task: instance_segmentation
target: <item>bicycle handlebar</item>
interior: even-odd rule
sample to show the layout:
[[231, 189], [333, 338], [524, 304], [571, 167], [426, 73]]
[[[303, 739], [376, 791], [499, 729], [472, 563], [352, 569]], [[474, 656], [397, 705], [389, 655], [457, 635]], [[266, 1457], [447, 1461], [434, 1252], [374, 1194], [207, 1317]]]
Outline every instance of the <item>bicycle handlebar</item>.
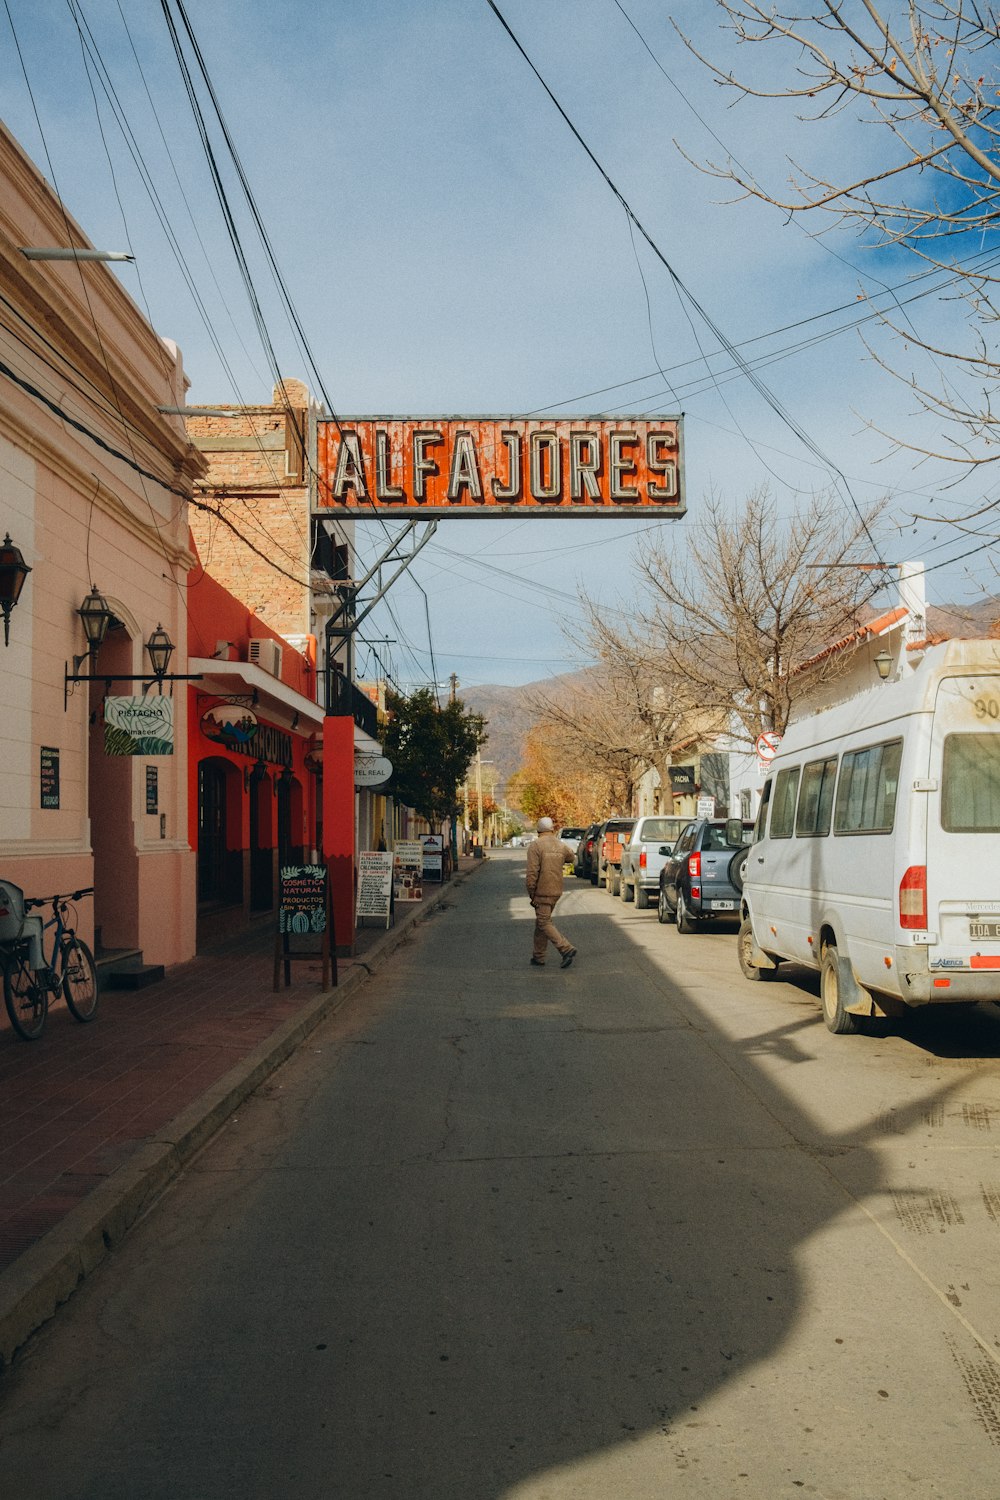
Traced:
[[24, 905], [26, 911], [34, 907], [48, 906], [64, 900], [78, 900], [85, 896], [94, 894], [94, 886], [77, 890], [71, 893], [58, 894], [39, 898], [25, 898]]

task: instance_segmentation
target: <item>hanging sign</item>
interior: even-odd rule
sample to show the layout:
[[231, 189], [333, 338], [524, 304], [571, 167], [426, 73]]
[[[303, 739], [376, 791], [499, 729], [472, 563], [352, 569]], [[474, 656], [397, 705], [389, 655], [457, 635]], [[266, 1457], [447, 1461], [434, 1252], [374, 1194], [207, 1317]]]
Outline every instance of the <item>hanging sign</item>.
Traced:
[[258, 732], [258, 720], [256, 714], [248, 707], [235, 703], [220, 703], [211, 707], [202, 715], [201, 728], [204, 735], [214, 742], [226, 745], [234, 749], [245, 749], [252, 746]]
[[358, 856], [357, 919], [373, 918], [384, 921], [387, 928], [391, 919], [393, 887], [393, 853], [384, 851], [360, 851]]
[[317, 424], [318, 512], [353, 516], [377, 513], [427, 517], [487, 515], [565, 515], [634, 516], [638, 510], [663, 518], [684, 516], [681, 417], [567, 417], [558, 420], [479, 416], [446, 418], [360, 418], [320, 419]]
[[356, 755], [354, 765], [354, 787], [373, 790], [386, 785], [391, 777], [393, 769], [391, 761], [384, 756]]
[[164, 756], [174, 754], [173, 699], [159, 695], [151, 697], [109, 697], [104, 700], [105, 751], [108, 756]]
[[397, 840], [394, 847], [394, 896], [397, 901], [414, 901], [421, 900], [423, 895], [423, 847], [421, 841], [417, 840]]

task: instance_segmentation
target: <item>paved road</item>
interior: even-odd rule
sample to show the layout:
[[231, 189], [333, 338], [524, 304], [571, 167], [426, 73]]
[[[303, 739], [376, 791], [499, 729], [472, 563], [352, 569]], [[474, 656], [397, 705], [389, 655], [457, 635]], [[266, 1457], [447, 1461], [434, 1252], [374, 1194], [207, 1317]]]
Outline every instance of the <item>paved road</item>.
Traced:
[[0, 1391], [0, 1494], [43, 1500], [369, 1500], [668, 1500], [819, 1496], [827, 1500], [996, 1500], [1000, 1484], [1000, 1011], [982, 1009], [879, 1036], [834, 1038], [823, 1028], [810, 982], [749, 985], [738, 975], [731, 932], [683, 936], [592, 888], [573, 882], [557, 918], [581, 952], [570, 971], [529, 969], [531, 914], [520, 888], [523, 852], [496, 857], [249, 1103], [20, 1360]]

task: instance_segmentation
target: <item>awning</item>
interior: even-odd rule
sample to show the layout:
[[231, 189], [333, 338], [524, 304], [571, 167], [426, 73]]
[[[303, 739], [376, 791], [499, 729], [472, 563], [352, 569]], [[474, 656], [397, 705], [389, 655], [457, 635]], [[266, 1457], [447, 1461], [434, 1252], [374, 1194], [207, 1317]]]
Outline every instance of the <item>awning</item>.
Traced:
[[[325, 715], [322, 706], [293, 689], [257, 665], [250, 662], [191, 657], [189, 661], [189, 672], [202, 675], [202, 681], [197, 686], [199, 693], [223, 697], [256, 695], [256, 705], [267, 718], [279, 726], [304, 736], [321, 735]], [[381, 754], [382, 745], [355, 725], [354, 732], [355, 752], [365, 754]]]

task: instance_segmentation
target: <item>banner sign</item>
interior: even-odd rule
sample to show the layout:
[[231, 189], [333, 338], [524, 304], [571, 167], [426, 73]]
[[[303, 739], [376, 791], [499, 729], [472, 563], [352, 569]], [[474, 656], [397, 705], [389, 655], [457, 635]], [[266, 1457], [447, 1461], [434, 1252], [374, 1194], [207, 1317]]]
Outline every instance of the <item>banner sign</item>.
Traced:
[[354, 783], [356, 788], [375, 789], [385, 786], [392, 776], [393, 765], [386, 756], [364, 755], [355, 754], [354, 767]]
[[317, 488], [314, 502], [319, 513], [350, 515], [384, 513], [414, 517], [525, 515], [563, 515], [634, 516], [638, 510], [662, 518], [683, 516], [686, 508], [683, 494], [681, 417], [623, 417], [612, 419], [590, 416], [543, 419], [482, 417], [320, 419], [317, 425]]
[[359, 851], [358, 857], [357, 908], [357, 919], [372, 918], [383, 920], [388, 928], [392, 904], [394, 855], [390, 852], [380, 851]]
[[394, 849], [394, 894], [396, 900], [422, 900], [423, 847], [420, 839], [414, 840], [397, 840]]
[[321, 865], [281, 866], [279, 878], [279, 933], [323, 933], [326, 928], [326, 867]]
[[173, 699], [161, 695], [152, 697], [109, 697], [104, 700], [105, 753], [110, 756], [164, 756], [174, 754]]

